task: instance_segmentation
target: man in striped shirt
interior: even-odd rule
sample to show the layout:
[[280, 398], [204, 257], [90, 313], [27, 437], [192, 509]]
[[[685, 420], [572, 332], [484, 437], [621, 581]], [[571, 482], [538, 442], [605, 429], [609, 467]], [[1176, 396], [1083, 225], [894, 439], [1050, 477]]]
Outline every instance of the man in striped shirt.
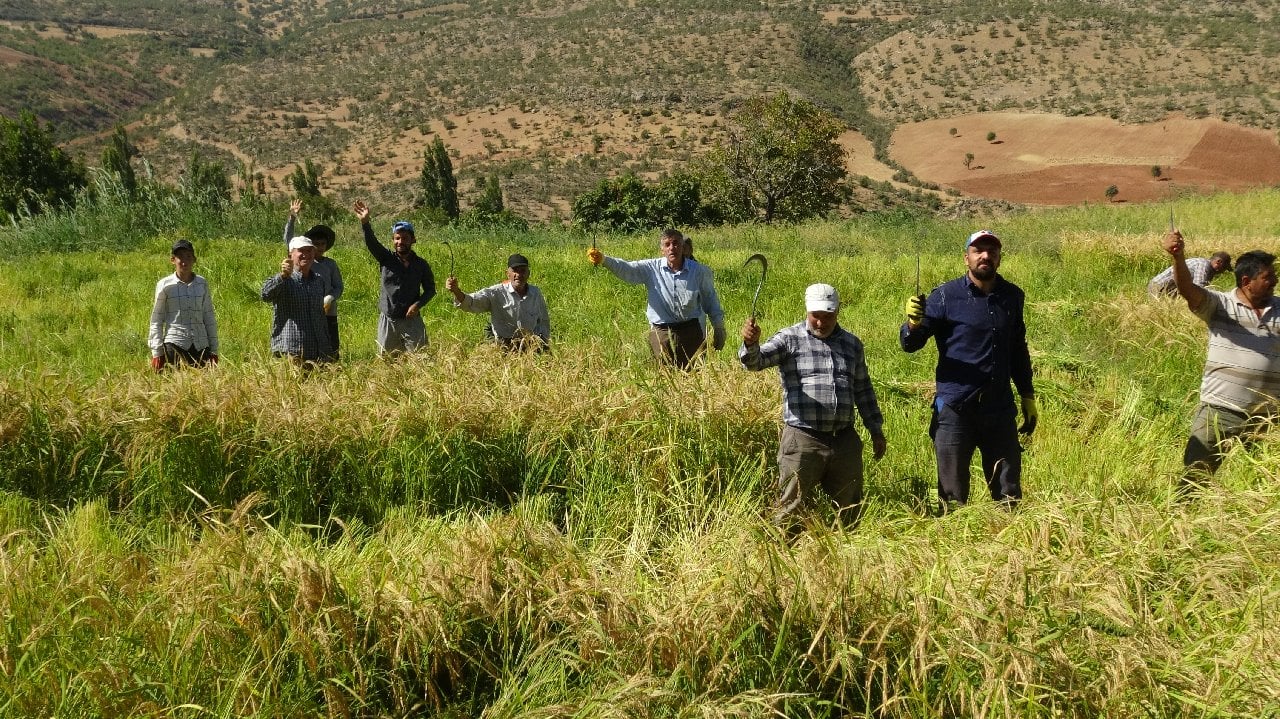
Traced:
[[202, 366], [218, 362], [218, 333], [212, 298], [205, 278], [194, 273], [196, 258], [192, 244], [186, 240], [179, 240], [172, 245], [171, 260], [176, 272], [163, 278], [157, 283], [151, 316], [148, 342], [151, 352], [151, 367], [158, 372], [167, 364]]
[[806, 321], [782, 329], [761, 346], [761, 330], [752, 317], [743, 325], [739, 359], [744, 368], [755, 371], [778, 366], [783, 393], [783, 424], [778, 455], [780, 492], [774, 520], [790, 532], [795, 530], [794, 514], [808, 503], [820, 485], [836, 506], [841, 523], [850, 527], [857, 521], [862, 498], [863, 476], [862, 441], [854, 427], [854, 409], [871, 435], [874, 459], [882, 458], [888, 446], [883, 431], [883, 419], [868, 373], [862, 340], [838, 325], [839, 299], [836, 289], [825, 283], [806, 288]]
[[[1215, 277], [1224, 272], [1232, 272], [1231, 258], [1230, 254], [1221, 251], [1213, 253], [1209, 258], [1192, 258], [1185, 260], [1193, 281], [1199, 287], [1208, 287]], [[1148, 285], [1148, 293], [1154, 297], [1174, 297], [1178, 295], [1177, 287], [1173, 276], [1173, 268], [1169, 267], [1151, 279]]]
[[1166, 235], [1163, 248], [1172, 256], [1172, 273], [1178, 290], [1192, 312], [1205, 321], [1209, 329], [1209, 341], [1198, 406], [1184, 454], [1184, 471], [1179, 492], [1195, 489], [1217, 470], [1232, 438], [1248, 439], [1280, 416], [1280, 299], [1276, 299], [1275, 255], [1259, 250], [1244, 253], [1235, 262], [1236, 289], [1226, 293], [1208, 290], [1195, 283], [1184, 256], [1184, 240], [1177, 230]]

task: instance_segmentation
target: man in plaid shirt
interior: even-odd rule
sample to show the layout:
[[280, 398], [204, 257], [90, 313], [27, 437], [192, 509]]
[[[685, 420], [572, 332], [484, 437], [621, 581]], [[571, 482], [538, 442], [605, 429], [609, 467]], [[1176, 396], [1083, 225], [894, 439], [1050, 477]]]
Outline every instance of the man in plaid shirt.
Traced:
[[[1186, 262], [1193, 283], [1201, 287], [1208, 287], [1214, 278], [1218, 275], [1232, 270], [1232, 260], [1231, 255], [1222, 251], [1213, 253], [1209, 258], [1188, 258]], [[1164, 270], [1149, 281], [1148, 292], [1152, 297], [1177, 297], [1178, 291], [1172, 266]]]
[[324, 297], [330, 293], [327, 279], [314, 272], [315, 247], [309, 237], [297, 236], [289, 242], [290, 255], [282, 261], [280, 272], [265, 280], [261, 293], [261, 299], [273, 305], [271, 348], [273, 355], [290, 357], [295, 363], [308, 367], [318, 362], [332, 362], [332, 346], [324, 311]]
[[746, 369], [753, 371], [778, 366], [783, 392], [783, 424], [778, 455], [780, 495], [773, 520], [791, 533], [795, 528], [794, 515], [808, 502], [820, 484], [835, 505], [842, 525], [851, 526], [857, 522], [862, 498], [863, 476], [862, 441], [854, 427], [855, 407], [871, 436], [875, 460], [883, 456], [888, 446], [883, 431], [883, 418], [869, 377], [862, 340], [838, 325], [839, 299], [836, 289], [827, 283], [808, 286], [805, 296], [807, 314], [805, 321], [782, 329], [762, 345], [760, 328], [751, 317], [743, 326], [739, 360]]
[[151, 351], [151, 368], [158, 372], [166, 366], [175, 364], [201, 366], [218, 363], [218, 333], [212, 298], [206, 279], [194, 273], [196, 258], [193, 246], [189, 241], [180, 239], [173, 244], [170, 258], [176, 272], [159, 280], [156, 286], [148, 340]]

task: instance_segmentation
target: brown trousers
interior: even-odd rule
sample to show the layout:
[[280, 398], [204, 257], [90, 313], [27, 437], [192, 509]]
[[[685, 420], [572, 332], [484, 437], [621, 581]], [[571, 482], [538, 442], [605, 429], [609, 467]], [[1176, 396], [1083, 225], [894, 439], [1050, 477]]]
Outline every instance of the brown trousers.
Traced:
[[672, 365], [685, 371], [691, 368], [695, 360], [704, 349], [706, 337], [700, 320], [695, 319], [683, 322], [664, 325], [652, 325], [649, 335], [649, 341], [652, 353], [659, 363]]

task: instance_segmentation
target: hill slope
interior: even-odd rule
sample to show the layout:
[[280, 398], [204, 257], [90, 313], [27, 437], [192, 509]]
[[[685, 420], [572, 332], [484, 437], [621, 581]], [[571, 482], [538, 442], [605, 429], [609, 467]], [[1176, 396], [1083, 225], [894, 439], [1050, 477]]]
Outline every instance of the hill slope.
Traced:
[[[1271, 128], [1280, 98], [1274, 8], [1262, 2], [1163, 2], [1157, 7], [1129, 1], [1052, 3], [982, 1], [837, 3], [776, 2], [749, 6], [727, 0], [531, 2], [427, 2], [404, 0], [280, 0], [269, 5], [137, 0], [112, 4], [57, 0], [33, 8], [0, 2], [0, 62], [17, 71], [0, 80], [1, 111], [29, 105], [75, 134], [93, 133], [126, 119], [153, 165], [171, 177], [192, 148], [235, 162], [253, 162], [274, 189], [295, 163], [310, 157], [322, 165], [330, 190], [349, 194], [382, 187], [387, 200], [408, 202], [424, 144], [439, 134], [456, 153], [455, 166], [463, 179], [499, 171], [514, 209], [543, 216], [601, 177], [625, 170], [651, 174], [676, 166], [714, 143], [728, 113], [745, 96], [783, 90], [802, 94], [832, 109], [877, 145], [883, 162], [892, 130], [899, 124], [994, 110], [1106, 116], [1124, 121], [1155, 120], [1170, 112]], [[853, 161], [860, 174], [877, 175], [864, 156]], [[77, 145], [96, 156], [96, 137]]]

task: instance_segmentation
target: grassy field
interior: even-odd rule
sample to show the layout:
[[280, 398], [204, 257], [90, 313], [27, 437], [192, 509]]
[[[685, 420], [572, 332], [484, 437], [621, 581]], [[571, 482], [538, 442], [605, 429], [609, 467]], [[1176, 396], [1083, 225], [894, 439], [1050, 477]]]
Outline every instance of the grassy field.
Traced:
[[[643, 293], [586, 264], [587, 237], [556, 230], [504, 236], [426, 231], [418, 248], [444, 280], [450, 241], [464, 290], [496, 282], [507, 253], [525, 252], [551, 307], [555, 348], [550, 356], [507, 358], [479, 342], [483, 320], [435, 299], [426, 312], [431, 350], [399, 364], [374, 358], [376, 271], [352, 222], [340, 223], [335, 252], [348, 286], [342, 309], [344, 363], [306, 378], [267, 355], [270, 309], [256, 294], [281, 259], [281, 210], [187, 225], [217, 303], [223, 362], [210, 372], [146, 372], [145, 332], [154, 282], [166, 272], [171, 231], [128, 236], [109, 218], [48, 221], [37, 234], [0, 230], [0, 648], [0, 716], [447, 716], [1275, 717], [1280, 703], [1280, 448], [1273, 433], [1252, 449], [1234, 449], [1209, 491], [1184, 504], [1171, 496], [1204, 359], [1205, 330], [1180, 303], [1147, 299], [1144, 283], [1168, 262], [1158, 247], [1169, 206], [1096, 206], [992, 219], [1007, 248], [1002, 273], [1024, 288], [1042, 418], [1023, 463], [1027, 501], [1012, 514], [979, 500], [942, 520], [929, 517], [934, 466], [926, 432], [935, 351], [906, 355], [895, 344], [902, 300], [913, 291], [917, 252], [927, 287], [960, 274], [962, 237], [978, 227], [902, 214], [787, 228], [731, 227], [695, 234], [699, 258], [713, 268], [731, 331], [730, 347], [690, 375], [653, 368], [643, 341]], [[868, 467], [868, 512], [856, 531], [833, 530], [825, 514], [791, 547], [767, 525], [780, 402], [776, 374], [741, 371], [732, 354], [759, 275], [742, 262], [756, 251], [771, 259], [759, 313], [766, 333], [800, 320], [804, 285], [831, 281], [846, 299], [840, 322], [862, 338], [886, 420], [889, 455]], [[1277, 247], [1280, 191], [1177, 200], [1173, 208], [1193, 254]], [[630, 259], [656, 254], [657, 236], [597, 236], [605, 252]], [[375, 209], [374, 225], [384, 237], [392, 220]]]

